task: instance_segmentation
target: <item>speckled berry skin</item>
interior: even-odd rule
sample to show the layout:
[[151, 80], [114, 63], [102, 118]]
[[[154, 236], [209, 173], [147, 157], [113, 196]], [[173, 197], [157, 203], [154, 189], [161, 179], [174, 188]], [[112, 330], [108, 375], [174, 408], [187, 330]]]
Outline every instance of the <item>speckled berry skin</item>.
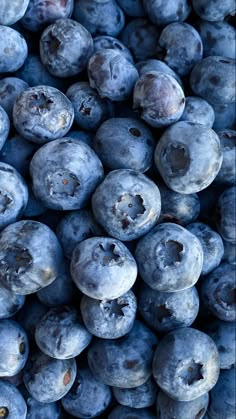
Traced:
[[75, 0], [75, 4], [73, 14], [75, 20], [79, 22], [93, 35], [107, 35], [117, 37], [125, 25], [125, 16], [122, 10], [114, 0], [107, 0], [103, 1], [91, 0], [89, 2], [86, 0]]
[[181, 401], [175, 400], [162, 391], [158, 392], [157, 405], [157, 419], [171, 419], [174, 417], [177, 419], [185, 418], [186, 419], [194, 419], [192, 418], [199, 419], [206, 418], [205, 415], [209, 402], [209, 395], [210, 394], [206, 393], [199, 397], [193, 400], [189, 401]]
[[10, 122], [8, 116], [6, 112], [2, 106], [0, 106], [0, 150], [1, 150], [8, 136], [10, 128]]
[[234, 419], [235, 415], [236, 403], [235, 396], [236, 392], [235, 377], [235, 368], [228, 369], [230, 370], [221, 371], [218, 381], [215, 386], [211, 391], [210, 396], [210, 401], [208, 411], [210, 418], [214, 418], [219, 419], [224, 417], [228, 419]]
[[236, 101], [236, 96], [235, 81], [236, 77], [235, 72], [235, 61], [229, 58], [218, 56], [211, 56], [205, 58], [194, 66], [190, 76], [190, 84], [192, 89], [196, 96], [200, 96], [211, 104], [219, 105], [228, 104]]
[[150, 377], [145, 383], [140, 386], [132, 388], [125, 388], [113, 387], [113, 393], [117, 402], [124, 406], [128, 406], [132, 408], [139, 409], [145, 408], [151, 406], [155, 403], [157, 397], [158, 389], [153, 377]]
[[182, 401], [191, 401], [201, 396], [211, 390], [215, 385], [218, 379], [220, 370], [219, 354], [216, 346], [213, 340], [206, 334], [198, 330], [191, 328], [180, 328], [169, 333], [158, 343], [153, 360], [153, 374], [157, 383], [166, 394], [175, 400]]
[[202, 59], [203, 53], [203, 47], [201, 39], [197, 31], [190, 24], [179, 22], [175, 22], [166, 26], [161, 33], [158, 41], [157, 54], [169, 67], [176, 71], [179, 76], [185, 76], [191, 71], [192, 67]]
[[110, 36], [102, 35], [94, 38], [94, 52], [97, 52], [102, 50], [103, 49], [113, 49], [121, 53], [126, 59], [132, 63], [133, 63], [133, 57], [130, 51], [119, 39]]
[[7, 26], [0, 25], [0, 54], [1, 58], [0, 65], [0, 73], [5, 73], [12, 72], [16, 71], [23, 65], [28, 53], [28, 49], [27, 44], [23, 36], [17, 31]]
[[215, 120], [215, 115], [213, 107], [206, 101], [202, 98], [193, 96], [188, 96], [190, 97], [186, 97], [185, 108], [183, 113], [180, 119], [180, 121], [187, 121], [195, 123], [201, 124], [210, 128], [212, 128], [213, 125]]
[[12, 25], [21, 19], [24, 15], [29, 4], [30, 0], [12, 0], [10, 3], [6, 0], [1, 0], [0, 6], [1, 10], [0, 21], [0, 25], [12, 26], [10, 25]]
[[53, 419], [61, 419], [62, 411], [61, 406], [59, 402], [43, 403], [40, 402], [33, 398], [28, 392], [24, 386], [24, 389], [20, 388], [24, 396], [27, 406], [27, 419], [36, 419], [41, 416], [43, 418], [48, 419], [52, 418]]
[[204, 57], [211, 56], [223, 56], [229, 58], [235, 59], [236, 54], [235, 35], [235, 29], [228, 23], [226, 21], [212, 22], [202, 20], [197, 26], [197, 29], [201, 37], [203, 45], [203, 51]]
[[58, 359], [70, 359], [79, 355], [89, 344], [92, 338], [92, 336], [82, 324], [79, 317], [79, 312], [72, 306], [59, 306], [50, 309], [41, 319], [36, 327], [35, 334], [35, 340], [40, 350], [50, 357]]
[[144, 283], [139, 290], [138, 308], [142, 316], [148, 325], [151, 328], [158, 332], [167, 332], [182, 327], [189, 326], [193, 323], [197, 316], [199, 308], [199, 299], [197, 291], [195, 287], [191, 287], [187, 289], [173, 293], [157, 291], [149, 287]]
[[31, 32], [37, 32], [43, 30], [45, 27], [59, 19], [64, 19], [70, 17], [72, 13], [74, 4], [74, 0], [51, 0], [47, 2], [40, 0], [30, 0], [28, 7], [25, 14], [21, 20], [21, 24], [28, 30]]
[[13, 109], [13, 121], [16, 129], [20, 135], [29, 140], [38, 144], [43, 144], [47, 142], [64, 136], [70, 130], [74, 117], [74, 110], [72, 104], [66, 96], [56, 88], [48, 86], [37, 86], [35, 87], [31, 87], [22, 92], [16, 99]]
[[99, 300], [93, 299], [85, 295], [82, 296], [80, 308], [83, 319], [86, 329], [95, 336], [105, 339], [114, 339], [122, 337], [132, 329], [136, 314], [137, 307], [137, 303], [135, 295], [130, 289], [128, 292], [113, 300]]
[[15, 385], [11, 384], [4, 380], [0, 380], [0, 404], [2, 411], [3, 415], [7, 415], [6, 418], [11, 419], [26, 419], [27, 411], [27, 406], [23, 397], [20, 392]]
[[108, 416], [108, 419], [156, 419], [156, 417], [149, 409], [145, 408], [138, 409], [125, 406], [119, 405], [113, 409]]
[[212, 106], [214, 110], [215, 115], [215, 119], [213, 127], [214, 130], [219, 131], [223, 130], [224, 129], [235, 129], [236, 109], [235, 102], [233, 102], [228, 104], [218, 105], [213, 104]]
[[12, 376], [16, 374], [21, 371], [24, 367], [26, 363], [28, 356], [29, 352], [29, 348], [27, 335], [24, 329], [16, 322], [12, 320], [7, 320], [3, 319], [5, 320], [0, 320], [0, 377]]
[[209, 273], [215, 269], [220, 263], [224, 253], [224, 247], [222, 239], [220, 235], [209, 226], [201, 222], [194, 222], [196, 223], [189, 224], [186, 228], [199, 239], [203, 249], [203, 265], [201, 275], [205, 275]]
[[[125, 336], [115, 340], [95, 338], [90, 346], [88, 350], [88, 360], [89, 366], [95, 378], [104, 383], [115, 387], [130, 388], [136, 387], [143, 384], [151, 375], [151, 367], [155, 346], [156, 348], [157, 339], [153, 332], [140, 322], [136, 321], [130, 332]], [[139, 341], [139, 345], [137, 345], [137, 340]]]
[[61, 77], [70, 77], [78, 74], [84, 70], [93, 51], [93, 41], [89, 32], [81, 25], [77, 22], [71, 19], [58, 19], [56, 22], [48, 26], [41, 35], [40, 44], [40, 55], [42, 62], [50, 73], [54, 76]]
[[27, 177], [29, 173], [29, 166], [33, 155], [36, 151], [38, 147], [35, 143], [29, 141], [19, 135], [15, 135], [15, 136], [8, 138], [0, 152], [0, 161], [15, 168], [23, 177]]
[[202, 269], [203, 259], [203, 253], [201, 245], [199, 241], [194, 235], [190, 233], [183, 227], [173, 223], [163, 223], [156, 226], [145, 236], [139, 240], [135, 252], [135, 258], [137, 262], [140, 275], [147, 284], [152, 288], [159, 291], [168, 292], [174, 292], [183, 290], [189, 288], [195, 284], [199, 278]]
[[25, 81], [19, 78], [15, 77], [5, 77], [7, 78], [2, 78], [0, 81], [0, 105], [6, 112], [9, 118], [12, 119], [12, 116], [13, 106], [17, 96], [23, 91], [27, 89], [29, 86]]
[[138, 80], [135, 85], [133, 96], [133, 108], [139, 111], [141, 118], [151, 126], [154, 127], [159, 128], [167, 126], [179, 120], [184, 110], [185, 102], [185, 97], [182, 89], [176, 80], [176, 79], [169, 75], [161, 72], [151, 71], [150, 72], [143, 74]]
[[144, 7], [146, 11], [148, 16], [152, 22], [158, 26], [165, 26], [172, 22], [184, 21], [188, 16], [191, 10], [190, 2], [187, 0], [168, 0], [164, 1], [154, 0], [144, 0]]
[[98, 157], [90, 147], [81, 142], [68, 138], [62, 138], [46, 144], [37, 151], [34, 155], [30, 165], [30, 171], [33, 183], [33, 190], [36, 197], [43, 202], [47, 208], [59, 210], [72, 210], [79, 209], [87, 204], [94, 190], [103, 177], [103, 167]]
[[211, 0], [206, 3], [205, 0], [192, 0], [193, 7], [195, 12], [204, 20], [212, 22], [224, 20], [224, 18], [228, 15], [232, 14], [232, 16], [235, 12], [235, 4], [234, 0], [226, 0], [223, 2], [220, 0]]
[[71, 275], [77, 287], [87, 296], [100, 300], [104, 300], [115, 299], [121, 296], [133, 286], [137, 276], [137, 265], [132, 255], [124, 244], [118, 240], [109, 237], [93, 237], [79, 243], [76, 247], [73, 253], [71, 263]]
[[121, 31], [120, 38], [121, 40], [132, 53], [136, 61], [145, 60], [152, 57], [156, 54], [156, 50], [160, 32], [158, 28], [154, 25], [147, 19], [143, 18], [139, 18], [137, 19], [133, 19], [129, 22], [127, 24], [122, 32]]
[[225, 189], [218, 198], [216, 212], [217, 210], [217, 229], [220, 234], [224, 240], [229, 242], [236, 243], [236, 224], [235, 213], [236, 191], [236, 186], [232, 186], [232, 187]]
[[152, 166], [155, 146], [156, 143], [150, 129], [140, 120], [132, 118], [112, 118], [107, 120], [99, 127], [93, 140], [93, 148], [104, 165], [111, 170], [120, 169], [133, 169], [141, 172], [145, 172]]
[[35, 295], [32, 295], [26, 299], [24, 306], [21, 309], [17, 314], [16, 317], [17, 322], [22, 326], [27, 333], [28, 337], [28, 338], [31, 342], [35, 342], [34, 333], [35, 335], [35, 329], [41, 318], [45, 315], [48, 310], [46, 306], [41, 303]]
[[83, 366], [78, 365], [78, 370], [76, 378], [74, 383], [70, 391], [64, 396], [62, 400], [62, 404], [66, 412], [76, 417], [81, 418], [91, 418], [96, 417], [102, 415], [109, 405], [111, 401], [112, 396], [110, 387], [102, 383], [95, 378], [91, 372], [89, 368]]
[[130, 95], [138, 78], [138, 72], [133, 64], [125, 58], [123, 54], [113, 49], [103, 49], [93, 54], [88, 63], [88, 74], [90, 85], [92, 88], [97, 90], [101, 98], [107, 98], [116, 101], [121, 101], [127, 99]]
[[80, 128], [91, 131], [98, 129], [101, 124], [108, 116], [108, 107], [106, 101], [101, 99], [95, 90], [91, 88], [88, 82], [77, 82], [69, 87], [66, 93], [74, 108], [75, 116], [75, 121]]
[[154, 71], [161, 72], [170, 76], [174, 77], [181, 87], [183, 87], [182, 82], [180, 78], [167, 64], [162, 61], [155, 59], [147, 59], [149, 60], [140, 61], [136, 63], [136, 67], [138, 71], [140, 76], [141, 76], [146, 73], [148, 73]]
[[236, 131], [232, 130], [227, 130], [219, 131], [217, 133], [219, 137], [223, 154], [223, 160], [221, 168], [217, 176], [214, 181], [217, 185], [233, 186], [236, 182], [236, 167], [235, 163], [236, 147]]
[[190, 194], [198, 192], [206, 188], [212, 183], [219, 171], [222, 163], [223, 157], [219, 138], [213, 130], [205, 126], [186, 121], [180, 121], [170, 127], [164, 132], [159, 141], [156, 148], [154, 157], [156, 165], [164, 181], [170, 189], [183, 194]]
[[40, 352], [36, 352], [31, 355], [26, 365], [23, 378], [25, 386], [31, 395], [38, 401], [44, 403], [49, 403], [54, 402], [62, 398], [71, 388], [75, 380], [77, 368], [75, 358], [64, 360], [54, 359]]
[[108, 174], [102, 183], [97, 188], [92, 197], [92, 208], [95, 218], [102, 226], [108, 234], [120, 240], [127, 241], [136, 239], [147, 233], [156, 223], [160, 214], [161, 206], [160, 192], [156, 184], [144, 175], [139, 172], [127, 169], [113, 170]]
[[175, 192], [170, 189], [163, 184], [158, 184], [161, 195], [161, 213], [160, 217], [159, 222], [173, 222], [180, 225], [185, 226], [190, 223], [194, 221], [198, 218], [200, 211], [200, 201], [197, 193], [185, 195], [181, 193]]
[[208, 334], [214, 341], [218, 349], [220, 358], [220, 369], [229, 369], [235, 367], [236, 360], [235, 357], [235, 347], [236, 343], [235, 328], [235, 322], [226, 322], [218, 319], [212, 321], [205, 324], [204, 327], [204, 332]]
[[28, 201], [28, 189], [27, 185], [25, 181], [19, 173], [11, 166], [5, 163], [0, 163], [0, 230], [12, 223], [13, 223], [22, 217]]
[[146, 15], [143, 4], [143, 1], [141, 0], [117, 0], [117, 2], [120, 6], [125, 12], [126, 15], [133, 17], [142, 17]]
[[11, 317], [18, 312], [25, 302], [25, 296], [21, 295], [18, 295], [13, 293], [6, 288], [0, 283], [0, 319], [6, 319]]
[[213, 271], [209, 275], [205, 277], [201, 287], [201, 297], [203, 305], [216, 317], [221, 320], [225, 321], [232, 322], [236, 320], [236, 316], [234, 296], [235, 288], [235, 269], [233, 265], [228, 263], [224, 262]]
[[2, 284], [7, 287], [10, 291], [24, 295], [33, 293], [43, 287], [48, 285], [58, 276], [61, 265], [62, 255], [61, 247], [57, 238], [50, 228], [40, 222], [27, 220], [22, 220], [7, 226], [0, 234], [0, 275]]

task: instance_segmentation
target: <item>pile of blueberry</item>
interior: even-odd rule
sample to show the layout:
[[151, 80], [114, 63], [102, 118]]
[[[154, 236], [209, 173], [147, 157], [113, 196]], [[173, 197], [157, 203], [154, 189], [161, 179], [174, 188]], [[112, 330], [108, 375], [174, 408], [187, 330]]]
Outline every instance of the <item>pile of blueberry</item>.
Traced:
[[235, 114], [236, 110], [234, 0], [0, 0], [0, 419], [71, 419], [75, 418], [142, 419], [235, 419], [235, 376], [236, 152]]

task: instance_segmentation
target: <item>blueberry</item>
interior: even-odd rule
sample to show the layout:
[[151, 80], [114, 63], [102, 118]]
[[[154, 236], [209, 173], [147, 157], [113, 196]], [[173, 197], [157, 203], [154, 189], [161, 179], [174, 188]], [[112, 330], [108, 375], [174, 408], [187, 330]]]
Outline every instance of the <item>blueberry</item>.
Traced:
[[202, 60], [203, 53], [203, 47], [201, 39], [197, 31], [190, 25], [186, 23], [179, 22], [175, 22], [170, 24], [163, 29], [160, 35], [158, 43], [157, 52], [158, 56], [171, 68], [176, 71], [179, 76], [183, 76], [187, 75], [195, 64]]
[[145, 408], [138, 409], [125, 406], [118, 405], [118, 406], [114, 408], [108, 416], [108, 419], [156, 419], [156, 415], [155, 417], [152, 412]]
[[133, 59], [132, 55], [130, 51], [121, 41], [116, 38], [110, 36], [102, 35], [94, 38], [94, 52], [97, 52], [102, 50], [103, 49], [113, 49], [121, 53], [129, 62], [133, 63]]
[[25, 398], [25, 399], [27, 406], [27, 415], [26, 419], [36, 419], [40, 418], [47, 419], [61, 419], [62, 417], [61, 407], [59, 403], [58, 402], [46, 403], [42, 403], [33, 398], [29, 393]]
[[155, 153], [155, 163], [164, 181], [170, 189], [183, 194], [190, 194], [198, 192], [210, 185], [220, 170], [223, 158], [219, 138], [213, 130], [203, 125], [185, 121], [181, 121], [167, 128], [161, 137], [157, 145]]
[[93, 418], [98, 416], [102, 414], [106, 410], [109, 405], [111, 401], [111, 391], [109, 387], [96, 379], [91, 372], [88, 367], [82, 367], [81, 368], [79, 364], [77, 375], [74, 383], [70, 391], [64, 396], [62, 400], [62, 404], [65, 410], [72, 415], [79, 418]]
[[164, 337], [157, 346], [153, 361], [153, 374], [157, 383], [166, 394], [175, 400], [182, 401], [191, 401], [201, 396], [206, 393], [214, 387], [218, 379], [220, 370], [219, 365], [219, 356], [217, 348], [213, 340], [206, 334], [198, 330], [191, 328], [181, 328], [171, 332]]
[[0, 161], [9, 165], [13, 167], [24, 177], [28, 176], [29, 172], [29, 168], [30, 162], [34, 153], [36, 152], [37, 148], [36, 144], [33, 143], [18, 135], [8, 138], [0, 152]]
[[235, 12], [235, 4], [234, 0], [224, 0], [224, 3], [220, 0], [210, 0], [207, 2], [204, 0], [192, 0], [193, 7], [195, 12], [204, 20], [212, 22], [224, 20], [224, 18], [228, 15], [232, 14], [232, 16]]
[[127, 169], [122, 169], [111, 171], [106, 177], [104, 181], [98, 186], [92, 197], [92, 207], [95, 218], [99, 222], [109, 235], [121, 240], [128, 241], [138, 238], [147, 233], [156, 223], [160, 214], [161, 206], [160, 192], [156, 184], [147, 177], [139, 172]]
[[6, 112], [2, 106], [0, 106], [0, 150], [1, 150], [8, 136], [10, 128], [10, 122], [8, 116]]
[[13, 385], [3, 380], [0, 380], [0, 414], [3, 419], [26, 419], [27, 411], [27, 407], [23, 397], [18, 389]]
[[151, 288], [144, 284], [140, 287], [138, 303], [138, 308], [142, 316], [148, 325], [150, 327], [159, 332], [167, 332], [182, 327], [191, 325], [197, 316], [199, 308], [199, 299], [197, 291], [195, 287], [191, 287], [185, 290], [174, 292], [162, 292]]
[[13, 120], [15, 127], [19, 134], [25, 138], [38, 144], [43, 144], [47, 142], [64, 136], [70, 130], [74, 117], [74, 110], [72, 105], [68, 98], [61, 92], [54, 87], [46, 86], [37, 86], [26, 89], [18, 96], [15, 102], [13, 110]]
[[236, 243], [232, 243], [227, 241], [223, 241], [224, 245], [224, 253], [223, 260], [231, 264], [236, 265]]
[[146, 0], [142, 3], [144, 3], [144, 7], [147, 13], [149, 18], [155, 25], [160, 26], [165, 26], [172, 22], [184, 21], [188, 16], [191, 10], [191, 8], [189, 0], [167, 0], [163, 1], [155, 0]]
[[57, 227], [57, 235], [61, 243], [63, 248], [64, 254], [68, 259], [71, 259], [74, 250], [77, 244], [81, 243], [80, 242], [93, 236], [103, 235], [103, 232], [99, 225], [96, 222], [91, 211], [87, 209], [83, 209], [78, 211], [72, 211], [67, 214], [62, 218]]
[[200, 210], [200, 201], [198, 196], [196, 193], [185, 195], [181, 193], [175, 192], [170, 189], [164, 185], [158, 184], [159, 189], [161, 194], [161, 213], [159, 221], [164, 222], [173, 222], [184, 226], [194, 221], [199, 216]]
[[213, 127], [214, 130], [233, 129], [235, 125], [236, 115], [236, 103], [232, 101], [232, 103], [221, 105], [217, 105], [213, 104], [212, 106], [214, 110], [215, 116], [215, 121]]
[[29, 352], [29, 348], [27, 335], [24, 329], [16, 322], [12, 320], [4, 320], [0, 320], [0, 377], [11, 376], [16, 374], [23, 369], [26, 363], [28, 356]]
[[50, 0], [50, 2], [46, 2], [41, 0], [30, 0], [28, 7], [22, 19], [21, 20], [21, 24], [28, 30], [34, 32], [40, 31], [44, 29], [48, 25], [56, 20], [70, 17], [72, 13], [74, 4], [74, 0]]
[[24, 304], [25, 302], [25, 296], [13, 293], [4, 287], [0, 281], [0, 319], [5, 319], [10, 317], [17, 313]]
[[133, 96], [133, 105], [134, 109], [139, 111], [142, 119], [150, 125], [154, 127], [165, 127], [179, 120], [184, 110], [185, 102], [184, 92], [178, 83], [175, 78], [165, 73], [154, 71], [150, 71], [150, 72], [143, 74], [138, 80], [135, 85]]
[[156, 336], [145, 325], [138, 321], [137, 320], [129, 333], [123, 337], [114, 340], [95, 338], [90, 346], [88, 350], [88, 360], [89, 366], [93, 374], [97, 379], [105, 384], [116, 387], [131, 388], [144, 384], [151, 375], [151, 365], [157, 341]]
[[226, 130], [228, 129], [222, 131], [218, 131], [218, 135], [220, 140], [223, 154], [223, 160], [221, 168], [214, 182], [219, 185], [232, 186], [236, 183], [236, 167], [235, 163], [236, 147], [236, 131], [232, 130]]
[[206, 413], [209, 401], [209, 395], [210, 394], [206, 393], [195, 399], [190, 401], [181, 401], [175, 400], [171, 398], [166, 394], [161, 390], [158, 395], [157, 402], [157, 419], [173, 419], [171, 418], [179, 419], [194, 419], [192, 418], [198, 419], [202, 419], [202, 418], [206, 419], [205, 414]]
[[[37, 217], [41, 215], [46, 213], [47, 209], [43, 205], [35, 196], [32, 190], [31, 184], [29, 184], [29, 195], [27, 205], [24, 212], [24, 218], [30, 218]], [[28, 141], [26, 142], [29, 144], [30, 144]]]
[[126, 15], [133, 17], [142, 17], [146, 15], [143, 4], [143, 1], [141, 0], [117, 0], [117, 2], [124, 11]]
[[62, 258], [62, 251], [58, 240], [53, 232], [45, 225], [37, 221], [23, 220], [7, 226], [0, 234], [0, 275], [2, 284], [7, 287], [10, 291], [24, 295], [33, 293], [50, 284], [59, 274]]
[[40, 350], [50, 357], [58, 359], [70, 359], [79, 355], [89, 344], [92, 338], [91, 334], [86, 329], [82, 324], [80, 320], [78, 311], [73, 306], [64, 306], [60, 305], [49, 310], [40, 320], [36, 327], [35, 334], [35, 339]]
[[105, 339], [114, 339], [122, 337], [132, 329], [135, 318], [137, 307], [137, 302], [134, 294], [131, 290], [116, 299], [112, 300], [99, 300], [93, 299], [85, 295], [82, 298], [80, 307], [84, 323], [89, 332], [98, 337]]
[[79, 127], [83, 129], [92, 131], [98, 129], [101, 124], [108, 116], [108, 108], [105, 100], [102, 100], [97, 93], [97, 92], [90, 87], [88, 82], [77, 82], [69, 87], [66, 93], [74, 108], [75, 114], [75, 121]]
[[136, 67], [138, 71], [140, 76], [141, 76], [146, 73], [148, 73], [154, 71], [160, 72], [171, 76], [174, 77], [181, 87], [182, 87], [182, 82], [180, 78], [167, 64], [162, 61], [155, 59], [147, 59], [149, 60], [140, 61], [136, 63]]
[[134, 57], [137, 61], [145, 60], [154, 56], [155, 54], [159, 36], [159, 29], [148, 20], [144, 18], [140, 18], [138, 19], [134, 19], [129, 22], [121, 33], [120, 36], [121, 40], [132, 53]]
[[197, 29], [201, 37], [203, 45], [203, 49], [204, 57], [211, 56], [223, 56], [229, 58], [236, 59], [235, 30], [231, 25], [224, 21], [220, 22], [208, 22], [203, 20], [197, 25]]
[[138, 266], [139, 272], [144, 281], [152, 288], [159, 291], [168, 292], [174, 292], [183, 290], [191, 287], [196, 283], [201, 273], [203, 261], [203, 253], [201, 245], [199, 241], [194, 235], [190, 233], [183, 227], [173, 223], [163, 223], [153, 228], [147, 235], [140, 239], [136, 247], [135, 256]]
[[124, 14], [122, 10], [114, 0], [107, 0], [103, 1], [91, 0], [89, 2], [86, 0], [75, 0], [74, 10], [73, 15], [75, 19], [79, 22], [93, 35], [107, 35], [116, 37], [121, 31], [124, 26], [125, 22], [125, 18]]
[[9, 118], [12, 119], [12, 114], [14, 103], [18, 95], [29, 87], [27, 83], [23, 80], [21, 78], [13, 77], [7, 77], [0, 80], [0, 106], [3, 107], [6, 112], [7, 113]]
[[69, 263], [65, 261], [63, 264], [59, 274], [55, 280], [49, 285], [41, 289], [37, 292], [37, 296], [42, 303], [49, 307], [53, 307], [55, 306], [71, 304], [75, 301], [78, 296], [77, 289], [74, 284], [71, 278], [70, 274]]
[[214, 341], [218, 349], [220, 358], [220, 369], [229, 369], [235, 366], [235, 343], [236, 345], [235, 338], [235, 322], [226, 322], [219, 320], [214, 320], [204, 325], [204, 332], [208, 334]]
[[116, 299], [121, 296], [133, 286], [137, 276], [137, 265], [132, 255], [124, 244], [118, 240], [106, 237], [92, 237], [81, 242], [77, 245], [73, 253], [71, 263], [71, 275], [77, 287], [87, 296], [100, 300]]
[[100, 125], [93, 140], [93, 148], [105, 166], [111, 170], [118, 169], [131, 169], [143, 172], [147, 171], [152, 166], [155, 143], [151, 130], [140, 120], [132, 118], [111, 118]]
[[28, 337], [31, 341], [35, 342], [34, 337], [35, 333], [35, 329], [41, 318], [45, 315], [48, 310], [48, 308], [44, 305], [36, 298], [34, 294], [31, 296], [26, 298], [26, 299], [25, 303], [21, 309], [17, 314], [16, 318], [18, 323], [25, 329], [28, 335]]
[[78, 74], [84, 70], [93, 51], [93, 41], [89, 32], [81, 25], [77, 22], [71, 19], [58, 19], [56, 22], [48, 26], [41, 35], [40, 44], [40, 56], [43, 64], [53, 76], [64, 77], [70, 77]]
[[194, 222], [196, 223], [189, 224], [186, 228], [199, 239], [203, 249], [203, 265], [201, 275], [205, 275], [209, 273], [217, 267], [220, 263], [224, 253], [224, 247], [223, 242], [220, 235], [216, 232], [209, 226], [201, 222]]
[[121, 101], [127, 99], [130, 95], [138, 78], [138, 73], [134, 65], [124, 57], [124, 55], [113, 49], [103, 49], [93, 54], [88, 63], [88, 74], [90, 85], [93, 88], [97, 90], [101, 98], [107, 98], [116, 101]]
[[24, 384], [31, 395], [38, 401], [44, 403], [52, 403], [62, 398], [71, 388], [75, 380], [76, 374], [76, 363], [74, 358], [65, 360], [54, 359], [40, 352], [36, 352], [31, 355], [24, 370]]
[[23, 0], [19, 1], [17, 0], [13, 0], [10, 2], [6, 0], [1, 0], [1, 8], [0, 21], [0, 25], [4, 25], [8, 26], [12, 25], [23, 17], [29, 4], [30, 0]]
[[234, 419], [235, 415], [236, 403], [235, 396], [236, 392], [235, 379], [235, 370], [233, 367], [232, 369], [221, 371], [218, 381], [215, 386], [212, 390], [210, 394], [210, 402], [208, 410], [208, 413], [211, 419], [214, 418], [219, 418], [224, 417], [228, 419]]
[[63, 80], [58, 78], [51, 75], [42, 63], [38, 54], [30, 53], [27, 57], [25, 61], [23, 66], [17, 71], [17, 75], [20, 79], [28, 84], [24, 91], [29, 86], [33, 87], [41, 85], [45, 85], [59, 89], [64, 91], [64, 85]]
[[6, 26], [0, 25], [0, 54], [1, 58], [0, 65], [0, 73], [4, 73], [17, 71], [24, 63], [27, 56], [28, 51], [27, 44], [23, 36], [17, 31], [11, 28]]
[[77, 140], [81, 141], [86, 144], [92, 147], [92, 141], [94, 133], [90, 131], [77, 130], [73, 130], [68, 133], [68, 137]]
[[28, 189], [26, 184], [24, 180], [20, 174], [11, 166], [5, 163], [0, 162], [0, 230], [21, 218], [23, 214], [27, 204], [28, 198]]
[[72, 210], [79, 209], [87, 204], [93, 192], [103, 176], [103, 167], [98, 157], [90, 147], [79, 141], [68, 138], [62, 138], [46, 144], [37, 151], [31, 160], [30, 169], [33, 185], [33, 190], [36, 197], [43, 202], [46, 207], [58, 210]]
[[210, 128], [212, 128], [213, 125], [215, 120], [215, 115], [213, 107], [206, 101], [202, 98], [193, 96], [186, 97], [185, 109], [180, 119], [180, 120], [185, 121], [201, 124]]
[[128, 406], [132, 408], [140, 409], [151, 406], [155, 403], [157, 396], [157, 386], [153, 378], [151, 376], [145, 383], [137, 387], [131, 388], [125, 388], [113, 387], [113, 393], [117, 402], [125, 406]]
[[224, 240], [229, 242], [236, 243], [236, 224], [235, 213], [236, 191], [236, 186], [231, 186], [233, 187], [225, 189], [218, 199], [217, 204], [217, 227], [218, 231]]
[[227, 263], [223, 263], [213, 271], [207, 276], [206, 276], [202, 282], [201, 293], [202, 302], [205, 307], [215, 316], [219, 319], [225, 321], [232, 322], [236, 320], [235, 303], [235, 273], [234, 266]]
[[235, 81], [236, 77], [235, 72], [235, 63], [233, 59], [217, 56], [212, 56], [210, 57], [206, 57], [194, 66], [190, 76], [190, 84], [192, 89], [197, 96], [200, 96], [211, 104], [220, 105], [228, 104], [236, 101], [236, 96]]

